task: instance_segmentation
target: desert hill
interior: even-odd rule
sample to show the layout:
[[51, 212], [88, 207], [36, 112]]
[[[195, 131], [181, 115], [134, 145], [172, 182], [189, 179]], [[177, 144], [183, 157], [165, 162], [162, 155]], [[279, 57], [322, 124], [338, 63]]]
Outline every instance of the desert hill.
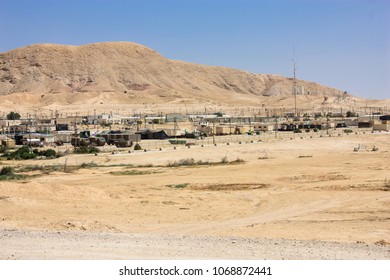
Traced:
[[[251, 105], [284, 106], [292, 106], [294, 101], [292, 92], [293, 80], [279, 75], [259, 74], [223, 67], [208, 66], [167, 59], [151, 49], [138, 44], [126, 42], [113, 42], [109, 43], [98, 43], [80, 46], [70, 46], [49, 44], [33, 45], [17, 49], [0, 54], [0, 107], [24, 106], [57, 107], [77, 105], [96, 106], [111, 104], [183, 104]], [[300, 94], [298, 97], [300, 104], [321, 106], [326, 96], [326, 104], [353, 102], [356, 98], [339, 90], [303, 80], [297, 80], [297, 87]]]

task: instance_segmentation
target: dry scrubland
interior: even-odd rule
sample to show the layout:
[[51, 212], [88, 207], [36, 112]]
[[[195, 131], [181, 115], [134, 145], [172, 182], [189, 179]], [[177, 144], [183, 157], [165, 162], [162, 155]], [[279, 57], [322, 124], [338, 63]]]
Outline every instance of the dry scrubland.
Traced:
[[[388, 171], [390, 167], [390, 135], [385, 133], [369, 133], [339, 137], [273, 140], [251, 143], [237, 143], [187, 147], [166, 148], [161, 151], [103, 153], [96, 155], [69, 155], [55, 160], [15, 161], [3, 160], [2, 165], [11, 164], [19, 171], [24, 166], [24, 174], [35, 175], [19, 181], [0, 181], [0, 259], [47, 258], [67, 258], [86, 259], [170, 258], [339, 259], [390, 259], [390, 177]], [[39, 169], [26, 172], [27, 166], [38, 165]], [[357, 153], [352, 150], [360, 144], [366, 147]], [[379, 151], [370, 151], [375, 144]], [[183, 162], [191, 165], [180, 166]], [[53, 165], [61, 166], [57, 170]]]
[[[0, 181], [0, 259], [118, 259], [141, 258], [325, 259], [389, 259], [390, 223], [390, 177], [389, 134], [376, 133], [311, 139], [275, 140], [240, 144], [236, 143], [200, 146], [157, 149], [146, 152], [101, 153], [97, 155], [69, 155], [55, 160], [13, 161], [2, 160], [1, 166], [14, 165], [15, 171], [27, 177], [16, 181]], [[205, 66], [166, 59], [151, 49], [132, 43], [118, 42], [93, 44], [82, 46], [34, 45], [0, 54], [0, 115], [4, 116], [12, 110], [25, 116], [50, 117], [57, 111], [62, 114], [87, 115], [112, 112], [124, 115], [178, 112], [226, 113], [236, 115], [274, 114], [276, 108], [282, 112], [292, 112], [295, 100], [292, 94], [293, 79], [276, 75], [254, 74], [230, 68]], [[357, 110], [364, 114], [390, 106], [390, 100], [365, 100], [339, 90], [307, 81], [297, 80], [297, 86], [306, 93], [297, 96], [298, 111], [317, 112]], [[352, 151], [359, 144], [365, 145], [368, 150]], [[379, 151], [370, 151], [373, 145], [379, 147]]]

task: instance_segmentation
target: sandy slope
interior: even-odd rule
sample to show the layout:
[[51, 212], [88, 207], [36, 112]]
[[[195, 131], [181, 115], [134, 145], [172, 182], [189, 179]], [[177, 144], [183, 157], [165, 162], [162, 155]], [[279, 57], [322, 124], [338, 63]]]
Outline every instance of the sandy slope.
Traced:
[[[14, 232], [2, 231], [1, 245], [4, 249], [1, 258], [13, 257], [9, 253], [15, 250], [14, 258], [57, 258], [79, 258], [125, 258], [123, 249], [133, 245], [126, 242], [127, 234], [139, 234], [140, 238], [149, 239], [143, 234], [152, 234], [157, 243], [174, 242], [170, 249], [163, 246], [161, 257], [200, 258], [224, 258], [225, 246], [234, 238], [242, 237], [243, 247], [252, 242], [269, 242], [262, 239], [286, 239], [283, 254], [267, 254], [258, 247], [254, 252], [253, 258], [389, 258], [388, 244], [390, 233], [390, 196], [387, 171], [390, 167], [389, 153], [390, 149], [389, 134], [372, 133], [337, 137], [283, 139], [241, 144], [235, 143], [214, 145], [195, 146], [190, 149], [182, 147], [175, 150], [167, 144], [161, 152], [157, 148], [147, 152], [128, 153], [126, 150], [87, 156], [71, 155], [54, 160], [39, 160], [27, 162], [8, 161], [1, 164], [14, 164], [63, 165], [66, 161], [68, 166], [94, 162], [98, 167], [77, 170], [70, 173], [59, 171], [22, 181], [0, 183], [0, 228], [5, 229], [18, 229]], [[225, 156], [231, 161], [240, 158], [246, 162], [239, 164], [198, 166], [194, 167], [166, 167], [167, 163], [189, 158], [217, 163]], [[113, 242], [118, 235], [121, 245], [113, 248], [110, 254], [102, 252], [103, 244], [91, 253], [83, 254], [83, 248], [102, 236]], [[56, 239], [57, 231], [73, 240], [77, 244], [75, 251], [62, 253], [63, 237]], [[299, 240], [311, 248], [326, 248], [311, 255], [302, 248], [291, 253], [289, 248], [294, 248]], [[251, 251], [237, 249], [225, 257], [236, 258], [250, 257]], [[131, 258], [152, 258], [157, 256], [147, 251], [143, 253], [135, 251]], [[40, 248], [46, 248], [46, 239], [56, 250], [47, 254], [39, 253]], [[142, 175], [115, 175], [110, 172], [128, 172], [133, 171], [149, 173]], [[200, 244], [209, 250], [210, 254], [193, 252]], [[29, 250], [21, 249], [18, 244], [37, 244]], [[188, 236], [189, 244], [182, 245], [180, 236]], [[353, 153], [353, 148], [360, 144], [367, 148]], [[333, 246], [344, 249], [336, 254], [331, 254]], [[341, 244], [315, 242], [314, 240], [336, 242]], [[379, 147], [379, 151], [370, 151], [373, 145]], [[187, 184], [184, 188], [168, 187]], [[212, 243], [222, 237], [222, 243]], [[182, 252], [176, 246], [186, 246]], [[128, 164], [144, 166], [133, 168]]]

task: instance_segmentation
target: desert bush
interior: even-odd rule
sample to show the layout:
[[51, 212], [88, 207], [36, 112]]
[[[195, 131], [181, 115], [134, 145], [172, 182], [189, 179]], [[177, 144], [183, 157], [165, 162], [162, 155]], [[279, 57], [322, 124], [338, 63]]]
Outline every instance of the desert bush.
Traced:
[[227, 156], [225, 156], [221, 159], [221, 163], [228, 163], [229, 162]]
[[7, 120], [18, 120], [22, 117], [21, 116], [18, 112], [11, 111], [11, 112], [7, 114]]
[[178, 161], [170, 162], [169, 161], [167, 167], [191, 166], [211, 165], [230, 164], [243, 163], [244, 161], [243, 159], [237, 158], [236, 160], [232, 161], [228, 161], [228, 159], [225, 155], [219, 162], [201, 161], [203, 160], [196, 161], [192, 158], [182, 159]]
[[18, 160], [25, 159], [31, 159], [36, 157], [38, 155], [33, 152], [33, 150], [32, 152], [28, 146], [24, 146], [20, 148], [13, 152], [7, 152], [3, 155], [6, 156], [8, 160], [14, 159]]
[[384, 188], [386, 191], [390, 191], [390, 180], [388, 180], [387, 177], [384, 181]]
[[0, 171], [0, 176], [2, 176], [6, 175], [6, 176], [10, 175], [14, 175], [14, 171], [12, 167], [10, 166], [5, 166], [7, 167], [3, 167]]
[[185, 140], [172, 139], [168, 141], [171, 143], [169, 144], [180, 145], [185, 145], [187, 141]]
[[9, 180], [18, 180], [23, 179], [27, 177], [26, 175], [15, 174], [13, 168], [9, 166], [5, 166], [7, 167], [3, 167], [0, 171], [0, 181]]
[[8, 148], [5, 146], [0, 146], [0, 153], [4, 153], [8, 151]]
[[92, 146], [83, 146], [75, 148], [74, 152], [77, 154], [89, 154], [98, 153], [101, 151], [97, 148]]
[[4, 155], [5, 156], [6, 156], [8, 160], [15, 159], [19, 160], [23, 159], [25, 159], [23, 160], [36, 158], [38, 156], [44, 156], [48, 158], [55, 158], [58, 156], [55, 150], [51, 149], [40, 151], [36, 149], [31, 150], [28, 146], [24, 146], [11, 153], [7, 151]]
[[187, 166], [190, 166], [195, 165], [195, 160], [192, 158], [188, 158], [186, 159], [180, 159], [179, 161], [169, 162], [168, 165], [170, 167]]
[[116, 171], [110, 172], [110, 174], [115, 175], [129, 175], [127, 176], [136, 175], [145, 175], [157, 173], [158, 172], [150, 171], [133, 170], [127, 170], [125, 171]]
[[238, 158], [235, 160], [230, 162], [230, 163], [234, 163], [232, 164], [237, 163], [243, 163], [246, 161], [240, 158]]
[[135, 147], [134, 145], [134, 150], [142, 150], [142, 148], [139, 143], [136, 143]]
[[186, 183], [183, 183], [181, 184], [171, 184], [166, 186], [170, 188], [179, 189], [185, 188], [190, 184]]
[[98, 167], [99, 165], [93, 162], [88, 162], [90, 163], [82, 163], [80, 166], [80, 168], [89, 168]]
[[49, 149], [42, 151], [38, 152], [38, 155], [41, 155], [46, 157], [47, 158], [56, 158], [57, 156], [57, 154], [55, 150], [51, 149]]

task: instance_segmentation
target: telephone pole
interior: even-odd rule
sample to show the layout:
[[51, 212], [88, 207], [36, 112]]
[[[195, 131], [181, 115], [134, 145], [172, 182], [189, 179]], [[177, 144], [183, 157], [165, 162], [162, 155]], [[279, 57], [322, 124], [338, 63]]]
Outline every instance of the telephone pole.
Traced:
[[293, 49], [293, 56], [292, 60], [293, 64], [293, 85], [294, 103], [294, 116], [297, 117], [297, 99], [296, 82], [296, 71], [295, 54], [295, 46]]

